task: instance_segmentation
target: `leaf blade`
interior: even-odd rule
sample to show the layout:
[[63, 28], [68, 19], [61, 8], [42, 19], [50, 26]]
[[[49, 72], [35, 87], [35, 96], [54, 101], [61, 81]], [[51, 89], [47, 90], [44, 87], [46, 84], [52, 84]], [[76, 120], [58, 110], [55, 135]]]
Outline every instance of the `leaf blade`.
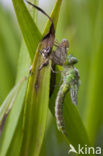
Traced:
[[[7, 151], [9, 147], [11, 140], [13, 136], [13, 131], [15, 130], [16, 124], [16, 120], [17, 120], [19, 116], [19, 110], [17, 115], [16, 113], [16, 117], [15, 115], [14, 108], [16, 111], [17, 109], [20, 110], [18, 109], [22, 107], [18, 107], [18, 105], [16, 105], [17, 99], [19, 98], [21, 90], [22, 91], [25, 87], [25, 85], [27, 82], [25, 78], [23, 79], [19, 82], [17, 84], [12, 90], [4, 102], [3, 106], [2, 104], [2, 109], [0, 110], [4, 109], [3, 110], [5, 109], [1, 115], [1, 120], [4, 114], [5, 115], [4, 113], [11, 110], [11, 112], [10, 113], [8, 116], [7, 120], [2, 133], [0, 140], [0, 154], [1, 156], [6, 154]], [[22, 99], [19, 100], [21, 100], [19, 104], [21, 105]], [[11, 108], [11, 106], [13, 106], [12, 111]], [[23, 97], [24, 97], [23, 93], [22, 96]], [[11, 132], [10, 130], [11, 128]], [[15, 108], [16, 106], [16, 109]], [[9, 107], [9, 110], [8, 109]]]
[[[42, 62], [42, 58], [39, 56], [38, 51], [37, 52], [34, 59], [32, 67], [32, 72], [36, 74], [34, 75], [32, 75], [29, 81], [29, 82], [26, 101], [25, 116], [25, 120], [24, 135], [24, 139], [22, 145], [23, 145], [21, 149], [21, 155], [26, 155], [24, 154], [31, 155], [39, 155], [44, 135], [46, 122], [48, 109], [49, 95], [50, 74], [51, 65], [50, 67], [50, 65], [51, 63], [41, 71], [38, 79], [40, 79], [39, 83], [39, 87], [41, 87], [35, 91], [35, 85], [36, 79], [38, 76], [38, 69]], [[52, 16], [60, 11], [60, 7], [55, 7], [57, 10], [54, 9], [52, 15]], [[61, 5], [62, 0], [59, 1], [57, 0], [57, 2], [55, 6], [59, 5], [57, 4]], [[57, 22], [55, 22], [55, 27], [56, 29]], [[49, 28], [49, 22], [46, 27]], [[46, 34], [47, 30], [47, 29], [45, 29], [44, 31]], [[59, 15], [58, 13], [57, 17]], [[32, 119], [31, 121], [29, 120]], [[35, 135], [34, 133], [35, 130]], [[26, 142], [27, 139], [27, 144]], [[32, 96], [31, 94], [32, 92]]]
[[15, 11], [18, 21], [19, 25], [25, 41], [26, 45], [28, 49], [28, 50], [31, 60], [33, 60], [34, 54], [36, 50], [37, 46], [40, 41], [42, 37], [42, 36], [39, 31], [37, 27], [33, 21], [32, 17], [31, 17], [29, 12], [28, 11], [25, 5], [24, 4], [23, 0], [17, 0], [19, 1], [13, 0], [12, 0], [14, 7]]
[[3, 103], [0, 108], [0, 127], [1, 127], [3, 119], [4, 119], [5, 115], [9, 115], [8, 114], [12, 108], [14, 103], [19, 91], [20, 91], [22, 85], [25, 79], [26, 78], [23, 79], [19, 82], [18, 83], [11, 91]]

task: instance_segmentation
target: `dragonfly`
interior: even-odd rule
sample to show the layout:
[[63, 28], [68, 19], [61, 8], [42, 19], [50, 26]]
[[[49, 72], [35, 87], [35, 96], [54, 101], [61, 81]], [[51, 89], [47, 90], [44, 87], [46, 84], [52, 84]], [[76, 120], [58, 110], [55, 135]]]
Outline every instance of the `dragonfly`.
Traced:
[[[45, 65], [46, 67], [51, 59], [52, 63], [52, 74], [55, 74], [55, 67], [56, 65], [60, 65], [63, 66], [63, 72], [61, 72], [62, 81], [63, 81], [61, 85], [57, 94], [57, 96], [55, 104], [55, 115], [58, 129], [64, 133], [66, 134], [65, 130], [63, 112], [63, 107], [64, 99], [68, 91], [70, 91], [70, 95], [71, 97], [72, 103], [77, 104], [77, 95], [80, 83], [80, 77], [79, 72], [74, 66], [78, 61], [77, 59], [70, 54], [68, 56], [67, 54], [69, 47], [69, 43], [67, 39], [64, 39], [59, 43], [55, 41], [55, 31], [53, 21], [49, 15], [43, 10], [37, 6], [26, 0], [27, 3], [31, 5], [39, 11], [41, 12], [48, 17], [51, 23], [50, 29], [48, 33], [45, 35], [41, 41], [42, 48], [40, 51], [40, 52], [45, 59], [45, 61], [39, 68], [39, 72]], [[55, 46], [57, 47], [55, 51], [52, 51], [53, 46]], [[55, 83], [55, 77], [54, 75], [54, 81], [53, 79], [52, 83]], [[52, 94], [53, 91], [52, 90], [50, 94]], [[53, 75], [52, 75], [51, 79], [52, 80]], [[52, 87], [52, 84], [51, 85]]]
[[[61, 85], [57, 94], [57, 96], [55, 104], [55, 114], [58, 130], [59, 130], [64, 134], [66, 134], [64, 121], [63, 110], [63, 106], [65, 97], [67, 93], [67, 92], [71, 91], [70, 92], [71, 99], [73, 104], [77, 105], [77, 95], [80, 83], [80, 77], [79, 72], [74, 66], [78, 61], [76, 57], [73, 57], [70, 53], [66, 58], [61, 60], [61, 64], [62, 63], [63, 63], [63, 67], [64, 69], [61, 74], [62, 79], [63, 81]], [[56, 60], [58, 64], [59, 61], [60, 63], [60, 60]], [[64, 61], [65, 59], [65, 62], [62, 62], [62, 60]], [[57, 53], [56, 50], [55, 53]]]

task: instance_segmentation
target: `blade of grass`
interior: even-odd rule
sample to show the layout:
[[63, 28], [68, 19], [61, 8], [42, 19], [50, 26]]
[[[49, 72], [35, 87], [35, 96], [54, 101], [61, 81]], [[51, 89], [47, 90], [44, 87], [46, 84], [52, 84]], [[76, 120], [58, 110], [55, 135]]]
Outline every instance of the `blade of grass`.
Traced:
[[18, 83], [11, 91], [3, 103], [0, 108], [0, 129], [1, 131], [1, 126], [3, 121], [5, 117], [6, 116], [7, 116], [10, 111], [11, 110], [17, 96], [21, 88], [23, 81], [24, 83], [25, 78], [23, 79], [19, 82]]
[[[26, 91], [27, 83], [25, 83], [24, 86], [25, 87], [21, 90], [17, 100], [16, 99], [15, 106], [10, 113], [8, 121], [6, 122], [6, 126], [4, 134], [2, 137], [1, 143], [2, 145], [1, 149], [2, 153], [0, 154], [5, 155], [3, 154], [11, 155], [15, 155], [19, 156], [20, 146], [21, 148], [21, 142], [23, 134], [22, 131], [23, 123], [22, 121], [23, 117], [23, 113], [24, 99]], [[18, 66], [18, 70], [16, 82], [18, 82], [21, 78], [22, 77], [28, 75], [29, 68], [31, 60], [30, 62], [30, 59], [29, 54], [26, 47], [24, 42], [23, 42], [19, 58]], [[37, 47], [37, 42], [38, 38], [39, 38], [37, 35], [37, 40], [35, 35], [34, 40], [36, 40], [35, 44], [33, 45], [34, 47], [34, 51]], [[25, 8], [25, 6], [23, 5], [19, 5], [19, 7], [23, 7], [21, 9]], [[26, 24], [28, 30], [28, 34], [29, 32], [28, 25]], [[16, 121], [14, 116], [16, 113]], [[12, 126], [11, 132], [10, 130], [11, 124]], [[24, 21], [24, 19], [23, 15], [20, 16], [22, 17]], [[24, 13], [27, 13], [28, 15], [28, 11]], [[30, 31], [29, 38], [31, 33]], [[19, 23], [22, 24], [22, 23], [23, 22]], [[35, 31], [37, 31], [36, 29]], [[22, 14], [22, 11], [21, 12]], [[26, 35], [26, 32], [25, 33]], [[7, 137], [8, 136], [10, 137]]]
[[88, 145], [90, 145], [90, 140], [89, 140], [87, 132], [85, 128], [82, 120], [77, 109], [75, 105], [72, 104], [70, 98], [67, 98], [70, 96], [68, 95], [65, 100], [64, 107], [64, 113], [65, 125], [67, 134], [67, 138], [70, 143], [74, 146], [77, 151], [78, 149], [78, 144], [79, 144], [84, 147], [86, 145], [90, 146]]
[[[23, 135], [22, 131], [23, 129], [23, 120], [24, 104], [24, 100], [22, 100], [21, 109], [21, 114], [18, 120], [16, 129], [13, 137], [11, 143], [7, 152], [7, 156], [8, 155], [14, 156], [12, 155], [18, 156], [20, 155], [20, 151]], [[30, 59], [28, 51], [24, 42], [23, 40], [22, 44], [19, 57], [18, 66], [16, 81], [17, 82], [20, 80], [18, 79], [22, 79], [20, 78], [26, 75], [28, 75], [29, 67], [30, 67], [31, 59]], [[31, 13], [33, 13], [33, 17], [34, 17], [36, 10], [32, 8], [33, 12]], [[24, 93], [26, 93], [26, 90], [27, 84], [26, 82], [25, 87]], [[35, 1], [33, 2], [37, 4], [37, 0], [33, 0]], [[35, 46], [34, 48], [36, 49], [36, 45], [33, 46]]]
[[[56, 30], [58, 20], [60, 12], [61, 4], [62, 4], [62, 0], [56, 0], [56, 3], [53, 10], [51, 14], [51, 17], [53, 21], [55, 29]], [[48, 21], [45, 27], [43, 34], [43, 36], [47, 33], [50, 27], [50, 23], [51, 24], [49, 20]]]
[[[12, 153], [12, 155], [11, 156], [15, 154], [15, 155], [18, 154], [18, 156], [19, 156], [20, 145], [22, 138], [23, 135], [22, 130], [23, 125], [22, 120], [23, 116], [24, 101], [27, 85], [27, 83], [25, 83], [23, 89], [21, 90], [17, 100], [16, 99], [15, 105], [16, 105], [11, 112], [10, 111], [9, 117], [11, 120], [7, 120], [9, 121], [4, 124], [6, 124], [6, 128], [4, 134], [9, 134], [9, 138], [5, 135], [2, 136], [1, 145], [2, 143], [2, 153], [0, 153], [1, 154], [8, 153], [8, 155]], [[16, 82], [20, 81], [22, 77], [27, 76], [28, 78], [28, 71], [30, 63], [30, 58], [26, 47], [24, 42], [23, 41], [23, 45], [22, 45], [19, 57], [18, 66], [18, 72]], [[16, 113], [16, 119], [18, 120], [13, 121], [12, 119], [13, 119]], [[12, 125], [11, 134], [10, 132], [10, 128], [12, 122]], [[14, 153], [10, 151], [15, 151], [16, 149], [16, 152]], [[15, 123], [14, 125], [13, 122]], [[21, 113], [22, 115], [20, 115]], [[18, 133], [18, 137], [17, 135]], [[15, 136], [16, 134], [16, 138]]]
[[49, 111], [48, 115], [48, 119], [49, 119], [47, 123], [45, 136], [44, 139], [42, 147], [40, 154], [40, 156], [67, 156], [68, 154], [69, 147], [65, 141], [61, 133], [58, 133], [58, 132], [57, 128], [56, 123], [53, 116], [52, 115], [50, 111]]
[[33, 21], [32, 16], [31, 18], [30, 14], [27, 9], [25, 5], [24, 4], [23, 0], [12, 0], [14, 7], [15, 11], [18, 21], [19, 25], [25, 41], [26, 45], [28, 49], [28, 50], [31, 60], [33, 60], [34, 54], [36, 50], [37, 46], [39, 42], [42, 37], [37, 27]]
[[[22, 96], [22, 94], [26, 95], [24, 94], [26, 94], [27, 84], [26, 82], [25, 85], [23, 92], [21, 91], [21, 94], [18, 99], [18, 104], [16, 101], [16, 103], [19, 108], [19, 102], [20, 104], [20, 108], [19, 110], [15, 107], [14, 111], [16, 115], [18, 111], [20, 111], [20, 114], [16, 123], [17, 124], [16, 127], [15, 131], [11, 132], [13, 133], [13, 138], [12, 138], [7, 151], [7, 155], [13, 156], [16, 155], [14, 156], [19, 156], [20, 152], [21, 145], [23, 136], [23, 118], [24, 106], [24, 102], [25, 96]], [[21, 48], [18, 62], [18, 66], [16, 82], [17, 82], [22, 78], [20, 77], [25, 77], [23, 76], [28, 75], [28, 71], [30, 64], [30, 58], [26, 47], [24, 42], [22, 42], [22, 44]], [[8, 131], [9, 131], [9, 129], [5, 130]], [[9, 115], [12, 116], [12, 114]]]
[[[39, 55], [37, 50], [37, 52], [33, 62], [32, 70], [35, 75], [34, 74], [31, 76], [29, 81], [27, 94], [26, 98], [25, 115], [24, 136], [24, 137], [21, 149], [21, 155], [34, 155], [38, 156], [40, 152], [40, 150], [42, 143], [44, 135], [46, 122], [47, 116], [48, 107], [49, 97], [49, 92], [50, 74], [50, 65], [49, 65], [40, 72], [39, 83], [39, 88], [36, 92], [35, 87], [35, 83], [37, 78], [38, 70], [39, 67], [42, 62], [42, 58]], [[62, 0], [57, 0], [57, 2], [52, 13], [52, 16], [50, 17], [55, 17], [52, 19], [59, 19], [58, 18], [59, 13]], [[49, 23], [48, 23], [44, 32], [46, 33], [48, 28], [49, 28]], [[54, 21], [55, 28], [56, 28], [57, 22], [57, 21], [58, 20]]]
[[22, 41], [22, 43], [19, 56], [18, 63], [17, 71], [16, 82], [18, 82], [22, 77], [27, 76], [28, 76], [29, 72], [30, 64], [31, 64], [31, 60], [27, 49], [24, 41]]
[[[1, 112], [2, 112], [1, 116], [1, 120], [2, 118], [5, 114], [6, 112], [8, 115], [8, 111], [10, 111], [10, 114], [9, 114], [1, 136], [0, 141], [0, 156], [2, 156], [6, 155], [7, 151], [12, 139], [16, 126], [17, 121], [20, 114], [19, 115], [21, 108], [22, 98], [24, 98], [24, 94], [23, 90], [25, 89], [25, 83], [27, 83], [27, 81], [23, 81], [26, 79], [24, 79], [18, 83], [10, 93], [9, 95], [4, 102], [1, 108]], [[13, 107], [11, 111], [11, 109], [12, 105]], [[21, 93], [22, 91], [22, 95]], [[19, 102], [18, 100], [19, 98]]]

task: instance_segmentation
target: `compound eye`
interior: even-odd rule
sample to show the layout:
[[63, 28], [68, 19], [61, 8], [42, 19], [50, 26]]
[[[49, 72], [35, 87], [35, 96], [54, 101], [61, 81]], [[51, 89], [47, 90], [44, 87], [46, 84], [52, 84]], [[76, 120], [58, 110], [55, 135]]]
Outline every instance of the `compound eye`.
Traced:
[[71, 54], [67, 56], [67, 59], [66, 64], [71, 65], [76, 64], [78, 61], [76, 57], [73, 57]]
[[70, 61], [70, 64], [75, 64], [79, 61], [74, 57], [71, 57], [69, 61]]

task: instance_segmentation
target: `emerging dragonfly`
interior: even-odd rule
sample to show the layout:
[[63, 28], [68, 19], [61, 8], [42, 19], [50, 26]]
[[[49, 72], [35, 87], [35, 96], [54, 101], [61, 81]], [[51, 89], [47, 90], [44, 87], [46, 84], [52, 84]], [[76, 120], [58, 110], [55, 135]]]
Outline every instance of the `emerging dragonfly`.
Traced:
[[65, 96], [68, 91], [70, 91], [70, 95], [71, 97], [72, 103], [76, 105], [77, 103], [77, 94], [79, 87], [80, 82], [80, 78], [78, 70], [74, 67], [74, 63], [75, 65], [78, 61], [77, 59], [70, 54], [66, 57], [65, 62], [63, 66], [64, 67], [64, 71], [63, 71], [61, 76], [62, 76], [63, 81], [58, 92], [55, 104], [55, 115], [57, 123], [57, 126], [60, 131], [65, 134], [66, 134], [65, 129], [64, 123], [63, 110], [63, 105]]
[[[79, 80], [80, 78], [78, 70], [74, 67], [74, 63], [75, 65], [78, 61], [76, 58], [71, 55], [67, 55], [68, 50], [69, 46], [69, 44], [68, 40], [64, 39], [62, 41], [60, 44], [56, 43], [55, 45], [55, 32], [54, 25], [52, 20], [42, 9], [37, 6], [26, 0], [27, 3], [31, 5], [37, 9], [41, 12], [48, 17], [51, 22], [51, 24], [49, 32], [43, 38], [41, 42], [42, 46], [41, 46], [42, 48], [40, 52], [45, 59], [45, 62], [40, 66], [39, 70], [41, 70], [44, 66], [48, 65], [50, 59], [51, 61], [52, 59], [52, 66], [54, 70], [56, 65], [60, 65], [63, 66], [64, 70], [61, 75], [63, 81], [62, 85], [61, 85], [57, 95], [55, 106], [55, 115], [57, 123], [58, 129], [62, 131], [62, 133], [65, 133], [64, 121], [63, 112], [63, 105], [65, 96], [68, 91], [70, 91], [71, 99], [74, 104], [77, 104], [77, 94], [79, 86], [80, 80]], [[54, 44], [57, 48], [56, 50], [52, 52], [52, 48]], [[55, 74], [55, 72], [56, 71], [52, 70], [52, 74]]]

